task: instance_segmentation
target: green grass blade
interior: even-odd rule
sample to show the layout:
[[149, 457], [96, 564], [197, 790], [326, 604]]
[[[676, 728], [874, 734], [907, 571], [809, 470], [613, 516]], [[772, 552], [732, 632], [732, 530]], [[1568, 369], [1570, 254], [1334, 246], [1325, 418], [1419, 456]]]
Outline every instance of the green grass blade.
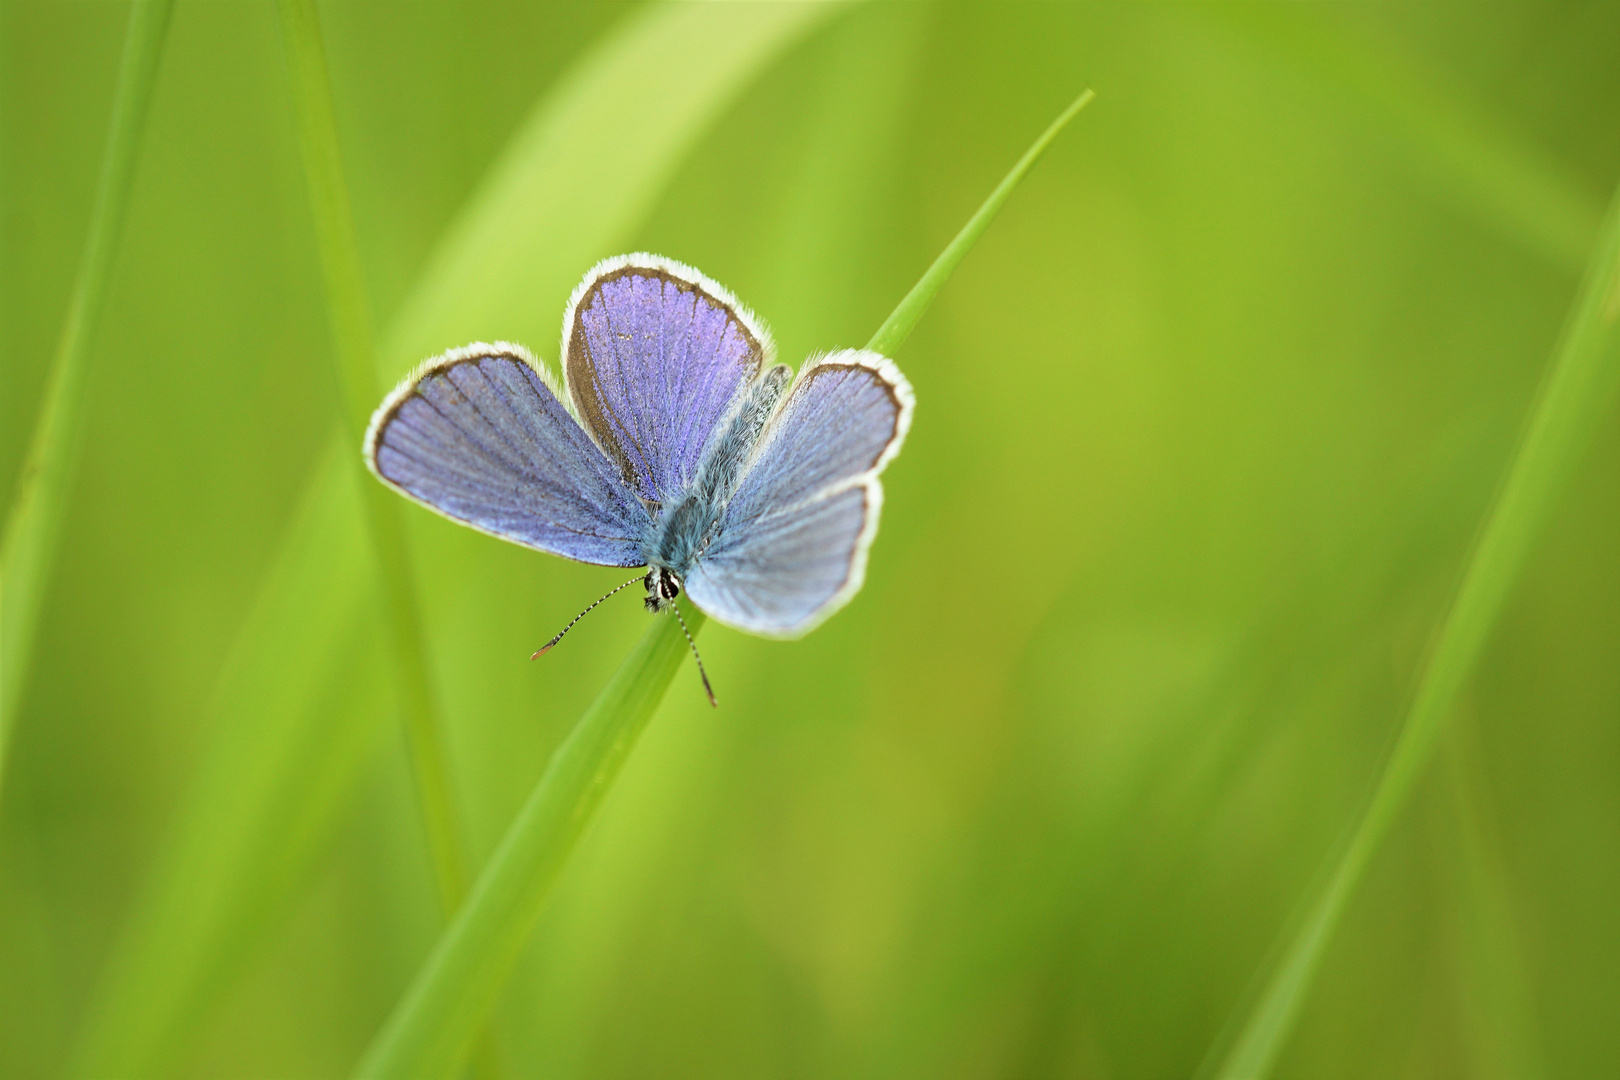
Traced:
[[[689, 652], [678, 621], [664, 616], [652, 625], [547, 764], [547, 768], [475, 885], [473, 892], [358, 1066], [357, 1076], [385, 1078], [452, 1074], [472, 1037], [500, 991], [510, 969], [539, 915], [545, 896]], [[695, 635], [706, 620], [700, 611], [688, 607], [687, 624]]]
[[173, 0], [138, 0], [131, 10], [104, 157], [90, 220], [89, 231], [32, 440], [0, 545], [0, 778], [4, 775], [7, 748], [26, 681], [41, 611], [82, 441], [88, 368], [104, 311], [108, 283], [129, 204], [138, 152], [153, 92]]
[[1617, 191], [1606, 214], [1583, 281], [1519, 447], [1480, 534], [1383, 775], [1327, 885], [1289, 945], [1216, 1074], [1222, 1080], [1252, 1080], [1268, 1075], [1292, 1028], [1326, 946], [1367, 865], [1428, 764], [1443, 725], [1464, 686], [1553, 503], [1577, 465], [1620, 380], [1620, 195]]
[[372, 754], [393, 712], [380, 652], [367, 647], [378, 606], [359, 515], [359, 478], [345, 457], [328, 455], [288, 529], [308, 542], [283, 546], [223, 670], [207, 717], [213, 731], [176, 823], [112, 956], [82, 1031], [69, 1075], [88, 1077], [165, 1075], [179, 1043], [225, 988], [274, 911], [287, 904], [305, 879], [363, 763]]
[[[281, 0], [278, 4], [299, 134], [326, 287], [338, 378], [351, 447], [361, 445], [372, 408], [381, 397], [371, 315], [344, 177], [321, 32], [312, 0]], [[363, 507], [385, 605], [398, 702], [402, 713], [441, 906], [447, 916], [459, 906], [466, 891], [467, 867], [446, 764], [444, 738], [435, 712], [399, 499], [378, 484], [364, 482]], [[360, 473], [359, 457], [350, 454], [354, 469]]]
[[892, 355], [907, 338], [946, 281], [986, 229], [1014, 190], [1056, 137], [1079, 112], [1094, 99], [1095, 93], [1088, 88], [1076, 98], [1048, 127], [1020, 159], [967, 223], [934, 261], [918, 282], [874, 334], [865, 347], [885, 355]]
[[[302, 512], [290, 524], [256, 608], [276, 615], [248, 620], [208, 714], [209, 744], [161, 857], [144, 886], [79, 1033], [75, 1072], [83, 1077], [163, 1073], [185, 1040], [196, 1036], [204, 1013], [270, 926], [332, 832], [337, 814], [378, 737], [387, 694], [346, 694], [335, 684], [378, 685], [377, 656], [358, 647], [375, 597], [355, 469], [359, 446], [346, 435], [335, 435], [311, 477]], [[836, 11], [832, 5], [673, 5], [644, 8], [606, 35], [540, 104], [441, 243], [410, 303], [384, 338], [383, 375], [392, 379], [422, 354], [490, 334], [483, 317], [505, 330], [532, 318], [536, 340], [553, 340], [562, 301], [582, 269], [627, 241], [686, 149], [766, 64]], [[487, 283], [444, 270], [482, 260], [509, 268], [501, 304], [491, 309]], [[353, 656], [353, 666], [315, 663], [306, 656], [308, 642], [324, 642], [322, 655]], [[621, 88], [636, 80], [671, 91], [629, 98]], [[273, 814], [301, 823], [297, 831], [266, 828]], [[618, 168], [612, 182], [582, 187], [577, 175], [603, 176]], [[631, 161], [621, 158], [626, 141], [648, 148]], [[258, 753], [258, 746], [290, 747], [283, 753]], [[611, 129], [625, 137], [603, 141], [598, 132]], [[555, 307], [535, 302], [553, 295]]]
[[[685, 644], [674, 620], [661, 619], [642, 639], [557, 752], [479, 878], [472, 893], [355, 1070], [358, 1077], [444, 1076], [454, 1072], [477, 1026], [496, 1000], [516, 957], [538, 919], [549, 889], [685, 657]], [[1087, 90], [1037, 140], [884, 323], [868, 347], [889, 351], [901, 345], [939, 290], [1055, 135], [1094, 96]], [[704, 618], [695, 611], [690, 620], [694, 633]]]
[[451, 227], [383, 342], [384, 380], [395, 381], [426, 354], [495, 334], [548, 347], [559, 333], [560, 308], [536, 302], [537, 297], [566, 297], [588, 265], [628, 240], [691, 147], [735, 96], [781, 50], [842, 9], [839, 4], [729, 5], [719, 13], [677, 5], [655, 7], [616, 35], [612, 47], [587, 58], [555, 91], [547, 108], [537, 111], [489, 171], [469, 209]]

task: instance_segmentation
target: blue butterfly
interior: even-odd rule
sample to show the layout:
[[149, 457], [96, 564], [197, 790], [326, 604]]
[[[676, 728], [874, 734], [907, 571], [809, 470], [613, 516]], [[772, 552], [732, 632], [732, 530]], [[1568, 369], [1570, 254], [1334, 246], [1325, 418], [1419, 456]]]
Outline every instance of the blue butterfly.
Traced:
[[[672, 611], [682, 590], [707, 614], [733, 628], [768, 637], [796, 638], [818, 625], [859, 591], [883, 501], [879, 474], [901, 449], [915, 405], [911, 386], [889, 359], [866, 350], [844, 350], [808, 359], [796, 377], [775, 359], [775, 346], [764, 324], [726, 290], [692, 268], [658, 256], [634, 253], [598, 263], [576, 288], [565, 311], [561, 345], [563, 386], [523, 347], [506, 343], [468, 345], [428, 360], [388, 395], [372, 417], [363, 448], [368, 466], [382, 482], [441, 515], [506, 540], [586, 563], [649, 569], [597, 601], [641, 580], [649, 612]], [[550, 649], [578, 617], [537, 653]]]

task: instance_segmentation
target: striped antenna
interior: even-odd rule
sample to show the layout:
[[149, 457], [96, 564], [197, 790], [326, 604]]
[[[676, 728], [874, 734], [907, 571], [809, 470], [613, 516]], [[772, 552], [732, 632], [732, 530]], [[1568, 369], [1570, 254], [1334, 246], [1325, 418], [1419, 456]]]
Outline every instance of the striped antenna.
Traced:
[[703, 686], [712, 706], [717, 708], [718, 704], [704, 668], [694, 640], [687, 627], [676, 603], [672, 601], [670, 606], [680, 624], [693, 653], [699, 671]]
[[638, 575], [610, 591], [587, 607], [572, 620], [556, 635], [536, 652], [531, 655], [531, 660], [536, 659], [543, 654], [558, 644], [565, 634], [588, 613], [603, 602], [623, 589], [644, 579], [645, 575]]

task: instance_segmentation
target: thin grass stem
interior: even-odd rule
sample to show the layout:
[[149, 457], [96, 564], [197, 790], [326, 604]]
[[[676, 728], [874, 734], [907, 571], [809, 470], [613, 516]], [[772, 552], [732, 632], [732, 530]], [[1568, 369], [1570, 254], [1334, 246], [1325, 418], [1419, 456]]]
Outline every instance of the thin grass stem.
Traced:
[[[688, 653], [685, 635], [676, 619], [662, 616], [655, 621], [547, 764], [545, 771], [474, 886], [473, 892], [362, 1059], [355, 1075], [362, 1077], [440, 1076], [452, 1074], [476, 1028], [497, 998], [506, 976], [540, 914], [543, 901], [567, 857], [583, 833]], [[687, 628], [695, 637], [706, 618], [694, 609]]]
[[1578, 293], [1513, 460], [1485, 521], [1385, 769], [1324, 889], [1293, 936], [1215, 1075], [1221, 1080], [1255, 1080], [1268, 1076], [1298, 1016], [1325, 948], [1369, 862], [1428, 765], [1444, 723], [1467, 682], [1540, 529], [1587, 446], [1620, 381], [1620, 194], [1618, 190], [1609, 206]]
[[[372, 405], [380, 398], [373, 326], [343, 172], [322, 37], [312, 0], [279, 0], [278, 5], [299, 135], [326, 288], [340, 395], [355, 467]], [[406, 538], [397, 500], [383, 486], [363, 480], [365, 519], [378, 563], [399, 704], [403, 718], [441, 907], [448, 918], [465, 897], [467, 869], [455, 812], [441, 726], [434, 708]]]
[[83, 441], [84, 413], [90, 361], [104, 318], [109, 278], [127, 215], [141, 140], [145, 129], [173, 0], [137, 0], [131, 9], [115, 95], [109, 131], [85, 245], [33, 435], [0, 544], [0, 779], [4, 776], [6, 753], [29, 672], [43, 603], [58, 550], [60, 532]]
[[1077, 114], [1095, 98], [1094, 91], [1087, 89], [1080, 94], [1048, 127], [1025, 153], [943, 251], [871, 338], [866, 347], [883, 355], [892, 355], [908, 337], [943, 285], [987, 228], [1015, 189], [1057, 136]]
[[[706, 618], [694, 608], [685, 635], [677, 619], [662, 618], [647, 632], [548, 763], [547, 768], [475, 884], [471, 894], [364, 1055], [354, 1075], [364, 1078], [447, 1076], [456, 1069], [480, 1023], [494, 1003], [517, 956], [537, 921], [549, 890], [663, 696], [685, 656], [684, 644], [695, 637]], [[905, 340], [939, 289], [1055, 135], [1092, 96], [1089, 91], [1074, 102], [1022, 158], [874, 336], [872, 348], [891, 352]]]

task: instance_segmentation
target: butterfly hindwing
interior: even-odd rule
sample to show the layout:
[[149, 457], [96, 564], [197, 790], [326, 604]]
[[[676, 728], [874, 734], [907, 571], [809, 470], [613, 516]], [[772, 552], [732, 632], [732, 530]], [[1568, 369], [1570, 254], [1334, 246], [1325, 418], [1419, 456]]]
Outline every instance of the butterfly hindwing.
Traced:
[[757, 634], [795, 638], [811, 629], [857, 592], [863, 580], [867, 550], [876, 532], [883, 497], [878, 475], [899, 450], [909, 425], [914, 400], [909, 384], [889, 360], [874, 353], [848, 349], [808, 363], [774, 417], [726, 509], [719, 530], [686, 579], [687, 590], [700, 608], [721, 621]]
[[608, 260], [591, 270], [575, 293], [565, 314], [562, 348], [565, 375], [574, 410], [603, 451], [617, 462], [625, 478], [642, 498], [661, 503], [674, 498], [692, 482], [706, 443], [742, 391], [774, 357], [774, 346], [765, 327], [724, 289], [687, 266], [653, 255], [630, 255]]
[[376, 413], [366, 439], [366, 458], [373, 472], [387, 484], [438, 513], [501, 538], [578, 561], [611, 566], [642, 565], [640, 544], [647, 512], [622, 481], [619, 468], [592, 441], [545, 382], [533, 357], [516, 345], [479, 345], [459, 349], [429, 362], [393, 392]]

